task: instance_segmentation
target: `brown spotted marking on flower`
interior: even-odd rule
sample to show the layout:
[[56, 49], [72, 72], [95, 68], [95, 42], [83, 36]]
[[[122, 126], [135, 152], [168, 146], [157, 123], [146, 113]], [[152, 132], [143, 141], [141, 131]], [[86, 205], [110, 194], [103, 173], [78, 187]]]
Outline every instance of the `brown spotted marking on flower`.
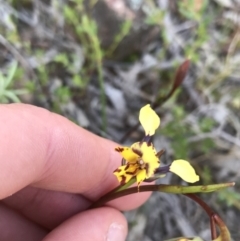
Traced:
[[122, 152], [124, 149], [125, 148], [117, 147], [114, 149], [118, 152]]

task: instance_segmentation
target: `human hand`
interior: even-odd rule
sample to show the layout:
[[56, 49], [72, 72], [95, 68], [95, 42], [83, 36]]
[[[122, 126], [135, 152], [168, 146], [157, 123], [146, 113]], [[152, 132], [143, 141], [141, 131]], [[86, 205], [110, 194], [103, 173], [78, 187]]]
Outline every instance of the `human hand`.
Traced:
[[120, 155], [114, 151], [116, 144], [95, 135], [79, 127], [65, 118], [47, 111], [47, 110], [29, 105], [18, 104], [0, 105], [0, 226], [0, 241], [35, 241], [40, 240], [49, 241], [55, 240], [74, 241], [78, 240], [89, 241], [108, 240], [121, 241], [125, 240], [127, 232], [127, 222], [119, 210], [129, 210], [137, 207], [143, 203], [150, 194], [139, 193], [112, 201], [108, 206], [90, 210], [86, 210], [93, 202], [118, 185], [117, 179], [112, 173], [119, 165], [121, 161]]

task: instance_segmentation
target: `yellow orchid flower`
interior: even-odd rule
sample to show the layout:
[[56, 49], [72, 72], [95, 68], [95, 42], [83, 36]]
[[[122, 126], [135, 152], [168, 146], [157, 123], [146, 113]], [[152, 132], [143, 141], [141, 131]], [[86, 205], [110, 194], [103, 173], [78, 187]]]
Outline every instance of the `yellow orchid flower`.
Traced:
[[123, 158], [126, 162], [126, 164], [121, 166], [114, 171], [114, 174], [117, 178], [120, 183], [123, 184], [127, 183], [131, 178], [136, 177], [138, 187], [142, 181], [147, 180], [154, 180], [154, 174], [160, 174], [162, 175], [168, 172], [172, 172], [176, 174], [186, 181], [191, 183], [195, 182], [199, 180], [199, 176], [195, 172], [193, 168], [187, 161], [183, 160], [176, 160], [170, 165], [164, 167], [160, 167], [159, 154], [163, 152], [157, 152], [150, 140], [155, 133], [156, 129], [160, 126], [160, 119], [156, 113], [149, 104], [148, 104], [141, 108], [140, 112], [139, 117], [140, 122], [145, 132], [145, 136], [143, 141], [132, 144], [131, 147], [116, 147], [115, 150], [121, 154]]
[[130, 148], [128, 147], [118, 147], [114, 149], [119, 152], [120, 152], [122, 156], [127, 162], [127, 164], [122, 166], [116, 170], [115, 171], [114, 173], [121, 184], [123, 184], [127, 182], [134, 176], [136, 176], [137, 182], [139, 184], [144, 180], [151, 177], [159, 166], [160, 162], [157, 156], [157, 153], [155, 149], [152, 144], [153, 143], [142, 142], [138, 142], [133, 144]]

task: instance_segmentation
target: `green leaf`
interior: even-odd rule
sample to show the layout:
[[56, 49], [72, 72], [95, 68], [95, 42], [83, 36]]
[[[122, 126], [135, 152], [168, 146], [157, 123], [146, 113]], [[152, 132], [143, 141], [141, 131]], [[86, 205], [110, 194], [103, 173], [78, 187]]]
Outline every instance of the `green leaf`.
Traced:
[[5, 95], [6, 97], [14, 102], [19, 103], [21, 102], [19, 98], [11, 91], [5, 91], [4, 93], [4, 97]]
[[4, 85], [5, 89], [8, 87], [11, 82], [12, 81], [17, 69], [18, 64], [17, 61], [14, 61], [9, 69], [7, 77], [4, 82]]
[[4, 80], [5, 82], [3, 74], [0, 72], [0, 98], [2, 96], [5, 88], [4, 87]]
[[12, 92], [16, 95], [22, 95], [27, 94], [30, 92], [25, 89], [16, 89], [18, 90], [14, 90], [10, 91]]

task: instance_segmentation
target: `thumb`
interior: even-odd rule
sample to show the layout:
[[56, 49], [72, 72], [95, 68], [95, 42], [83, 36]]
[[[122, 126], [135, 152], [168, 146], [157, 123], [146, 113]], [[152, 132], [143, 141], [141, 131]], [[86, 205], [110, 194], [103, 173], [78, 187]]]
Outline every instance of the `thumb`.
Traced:
[[54, 240], [63, 241], [67, 240], [70, 241], [82, 240], [87, 241], [123, 241], [126, 239], [127, 231], [127, 223], [125, 218], [122, 213], [121, 213], [115, 209], [108, 207], [103, 207], [95, 209], [88, 210], [74, 216], [63, 223], [46, 236], [42, 241], [50, 241]]

